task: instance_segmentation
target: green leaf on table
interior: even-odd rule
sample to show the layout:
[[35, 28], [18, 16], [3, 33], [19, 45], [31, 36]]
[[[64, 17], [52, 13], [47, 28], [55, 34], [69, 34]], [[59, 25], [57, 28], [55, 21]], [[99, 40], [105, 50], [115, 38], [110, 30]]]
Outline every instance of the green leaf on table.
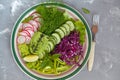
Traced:
[[90, 10], [86, 9], [87, 8], [82, 8], [82, 11], [86, 14], [90, 14]]

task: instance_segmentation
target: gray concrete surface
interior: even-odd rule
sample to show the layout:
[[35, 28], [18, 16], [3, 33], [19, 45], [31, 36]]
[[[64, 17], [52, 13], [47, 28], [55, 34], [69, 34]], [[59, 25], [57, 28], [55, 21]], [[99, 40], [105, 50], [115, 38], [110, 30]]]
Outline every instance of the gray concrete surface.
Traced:
[[[64, 0], [66, 3], [79, 10], [84, 16], [88, 22], [91, 27], [92, 23], [92, 15], [96, 13], [100, 15], [100, 20], [99, 31], [97, 35], [97, 41], [95, 55], [95, 61], [94, 65], [93, 70], [92, 72], [88, 72], [85, 65], [82, 71], [72, 78], [69, 80], [120, 80], [120, 0]], [[22, 12], [31, 6], [35, 4], [40, 2], [42, 0], [0, 0], [0, 80], [33, 80], [30, 78], [21, 71], [15, 63], [10, 49], [10, 39], [11, 31], [15, 22]], [[91, 12], [89, 15], [82, 13], [81, 8], [84, 7], [88, 8]]]

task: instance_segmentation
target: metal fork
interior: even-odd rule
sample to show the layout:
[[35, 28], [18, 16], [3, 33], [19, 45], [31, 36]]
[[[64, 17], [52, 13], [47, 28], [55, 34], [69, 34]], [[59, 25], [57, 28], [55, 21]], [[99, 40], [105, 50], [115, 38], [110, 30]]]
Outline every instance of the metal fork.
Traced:
[[95, 15], [97, 14], [93, 15], [93, 25], [91, 29], [92, 33], [92, 41], [90, 54], [87, 65], [88, 71], [92, 71], [94, 60], [95, 46], [96, 43], [95, 36], [98, 31], [99, 19], [99, 15]]

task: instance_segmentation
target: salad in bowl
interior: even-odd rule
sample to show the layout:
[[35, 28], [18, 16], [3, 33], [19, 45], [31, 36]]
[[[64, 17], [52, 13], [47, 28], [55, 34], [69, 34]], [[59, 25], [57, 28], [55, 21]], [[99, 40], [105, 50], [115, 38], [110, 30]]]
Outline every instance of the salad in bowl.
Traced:
[[13, 55], [15, 60], [18, 65], [26, 74], [35, 79], [65, 79], [70, 77], [77, 73], [85, 64], [88, 58], [91, 45], [91, 33], [88, 25], [86, 21], [80, 13], [76, 10], [69, 6], [65, 4], [57, 3], [43, 3], [34, 6], [29, 9], [22, 14], [16, 23], [13, 30], [11, 43]]

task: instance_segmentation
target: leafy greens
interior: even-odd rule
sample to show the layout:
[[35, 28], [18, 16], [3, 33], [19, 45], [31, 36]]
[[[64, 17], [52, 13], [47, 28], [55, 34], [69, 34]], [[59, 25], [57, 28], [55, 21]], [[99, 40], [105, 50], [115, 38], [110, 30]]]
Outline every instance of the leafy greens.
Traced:
[[50, 7], [50, 8], [43, 6], [38, 6], [36, 9], [37, 12], [41, 15], [42, 15], [42, 20], [43, 18], [42, 23], [42, 25], [39, 30], [40, 31], [47, 35], [51, 35], [51, 33], [52, 33], [64, 23], [66, 22], [66, 19], [63, 14], [64, 14], [64, 11], [58, 10], [58, 8], [56, 7]]

